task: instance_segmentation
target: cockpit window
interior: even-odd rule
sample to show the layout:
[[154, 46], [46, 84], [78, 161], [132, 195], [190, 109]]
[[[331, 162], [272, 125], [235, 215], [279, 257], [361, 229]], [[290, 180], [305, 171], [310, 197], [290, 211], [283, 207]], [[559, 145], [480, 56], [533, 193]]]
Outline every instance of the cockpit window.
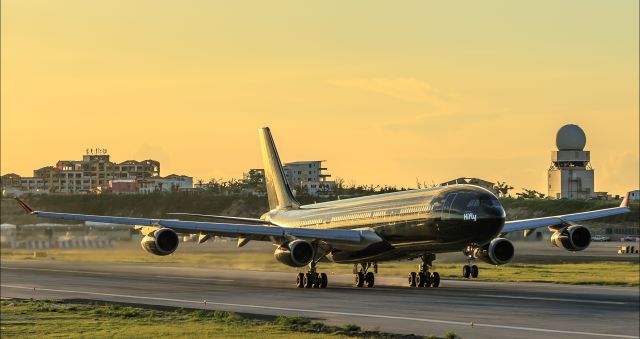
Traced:
[[495, 198], [491, 196], [483, 196], [479, 198], [480, 202], [480, 205], [490, 207], [500, 207], [500, 205], [499, 201]]
[[[468, 191], [464, 191], [460, 192], [457, 192], [455, 199], [449, 208], [453, 211], [456, 211], [456, 213], [463, 213], [466, 211], [476, 211], [478, 208], [483, 207], [497, 208], [501, 206], [498, 200], [490, 194], [482, 192]], [[442, 208], [448, 209], [446, 205]]]
[[480, 205], [480, 203], [478, 199], [473, 199], [469, 201], [466, 207], [476, 207]]
[[[459, 209], [462, 208], [468, 207], [479, 206], [479, 203], [477, 199], [477, 195], [471, 192], [466, 192], [462, 191], [464, 192], [458, 192], [458, 193], [454, 201], [453, 205]], [[474, 204], [474, 200], [476, 201]]]

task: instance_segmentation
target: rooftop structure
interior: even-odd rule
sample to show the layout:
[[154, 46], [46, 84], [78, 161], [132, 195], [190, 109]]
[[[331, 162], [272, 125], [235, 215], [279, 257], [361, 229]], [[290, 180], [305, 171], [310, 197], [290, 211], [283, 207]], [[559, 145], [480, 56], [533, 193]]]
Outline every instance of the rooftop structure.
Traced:
[[590, 151], [583, 151], [586, 144], [586, 136], [583, 130], [577, 125], [570, 124], [564, 126], [559, 129], [556, 135], [556, 145], [559, 150], [551, 152], [551, 165], [548, 171], [548, 196], [553, 199], [587, 199], [595, 197], [596, 193], [594, 187], [594, 171], [590, 163]]

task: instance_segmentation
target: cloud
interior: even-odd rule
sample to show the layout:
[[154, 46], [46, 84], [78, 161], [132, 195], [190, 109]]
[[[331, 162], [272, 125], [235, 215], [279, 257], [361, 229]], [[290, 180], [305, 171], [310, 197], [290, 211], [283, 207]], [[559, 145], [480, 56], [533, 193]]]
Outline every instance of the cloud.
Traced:
[[340, 87], [353, 88], [386, 95], [402, 100], [416, 102], [426, 102], [435, 103], [445, 99], [446, 96], [441, 93], [430, 85], [426, 83], [413, 78], [372, 78], [370, 79], [340, 79], [327, 81], [329, 84]]
[[388, 130], [394, 132], [408, 132], [420, 135], [428, 135], [430, 136], [437, 135], [441, 136], [449, 133], [453, 130], [466, 133], [470, 130], [490, 130], [502, 116], [502, 114], [491, 112], [442, 111], [424, 112], [401, 119], [392, 119], [382, 126]]

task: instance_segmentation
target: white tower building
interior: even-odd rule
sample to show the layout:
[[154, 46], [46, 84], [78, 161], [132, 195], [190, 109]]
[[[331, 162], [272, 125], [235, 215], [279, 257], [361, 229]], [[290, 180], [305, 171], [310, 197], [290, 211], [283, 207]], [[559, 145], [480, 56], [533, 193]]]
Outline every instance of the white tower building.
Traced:
[[557, 151], [552, 151], [551, 156], [552, 164], [548, 171], [548, 196], [553, 199], [587, 199], [595, 196], [594, 183], [594, 171], [590, 164], [590, 151], [583, 151], [586, 143], [586, 136], [583, 130], [577, 125], [569, 124], [560, 128], [557, 133], [556, 138]]

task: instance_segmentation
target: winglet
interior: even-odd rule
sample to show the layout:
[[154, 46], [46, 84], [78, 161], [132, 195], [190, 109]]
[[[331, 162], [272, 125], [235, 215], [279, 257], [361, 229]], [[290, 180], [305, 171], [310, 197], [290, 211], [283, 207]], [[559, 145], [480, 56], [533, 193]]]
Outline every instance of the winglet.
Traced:
[[622, 201], [620, 205], [620, 207], [627, 207], [628, 209], [630, 202], [630, 196], [631, 192], [628, 192], [625, 197]]
[[22, 200], [20, 198], [16, 197], [15, 199], [18, 203], [28, 214], [32, 214], [34, 211], [33, 209]]

